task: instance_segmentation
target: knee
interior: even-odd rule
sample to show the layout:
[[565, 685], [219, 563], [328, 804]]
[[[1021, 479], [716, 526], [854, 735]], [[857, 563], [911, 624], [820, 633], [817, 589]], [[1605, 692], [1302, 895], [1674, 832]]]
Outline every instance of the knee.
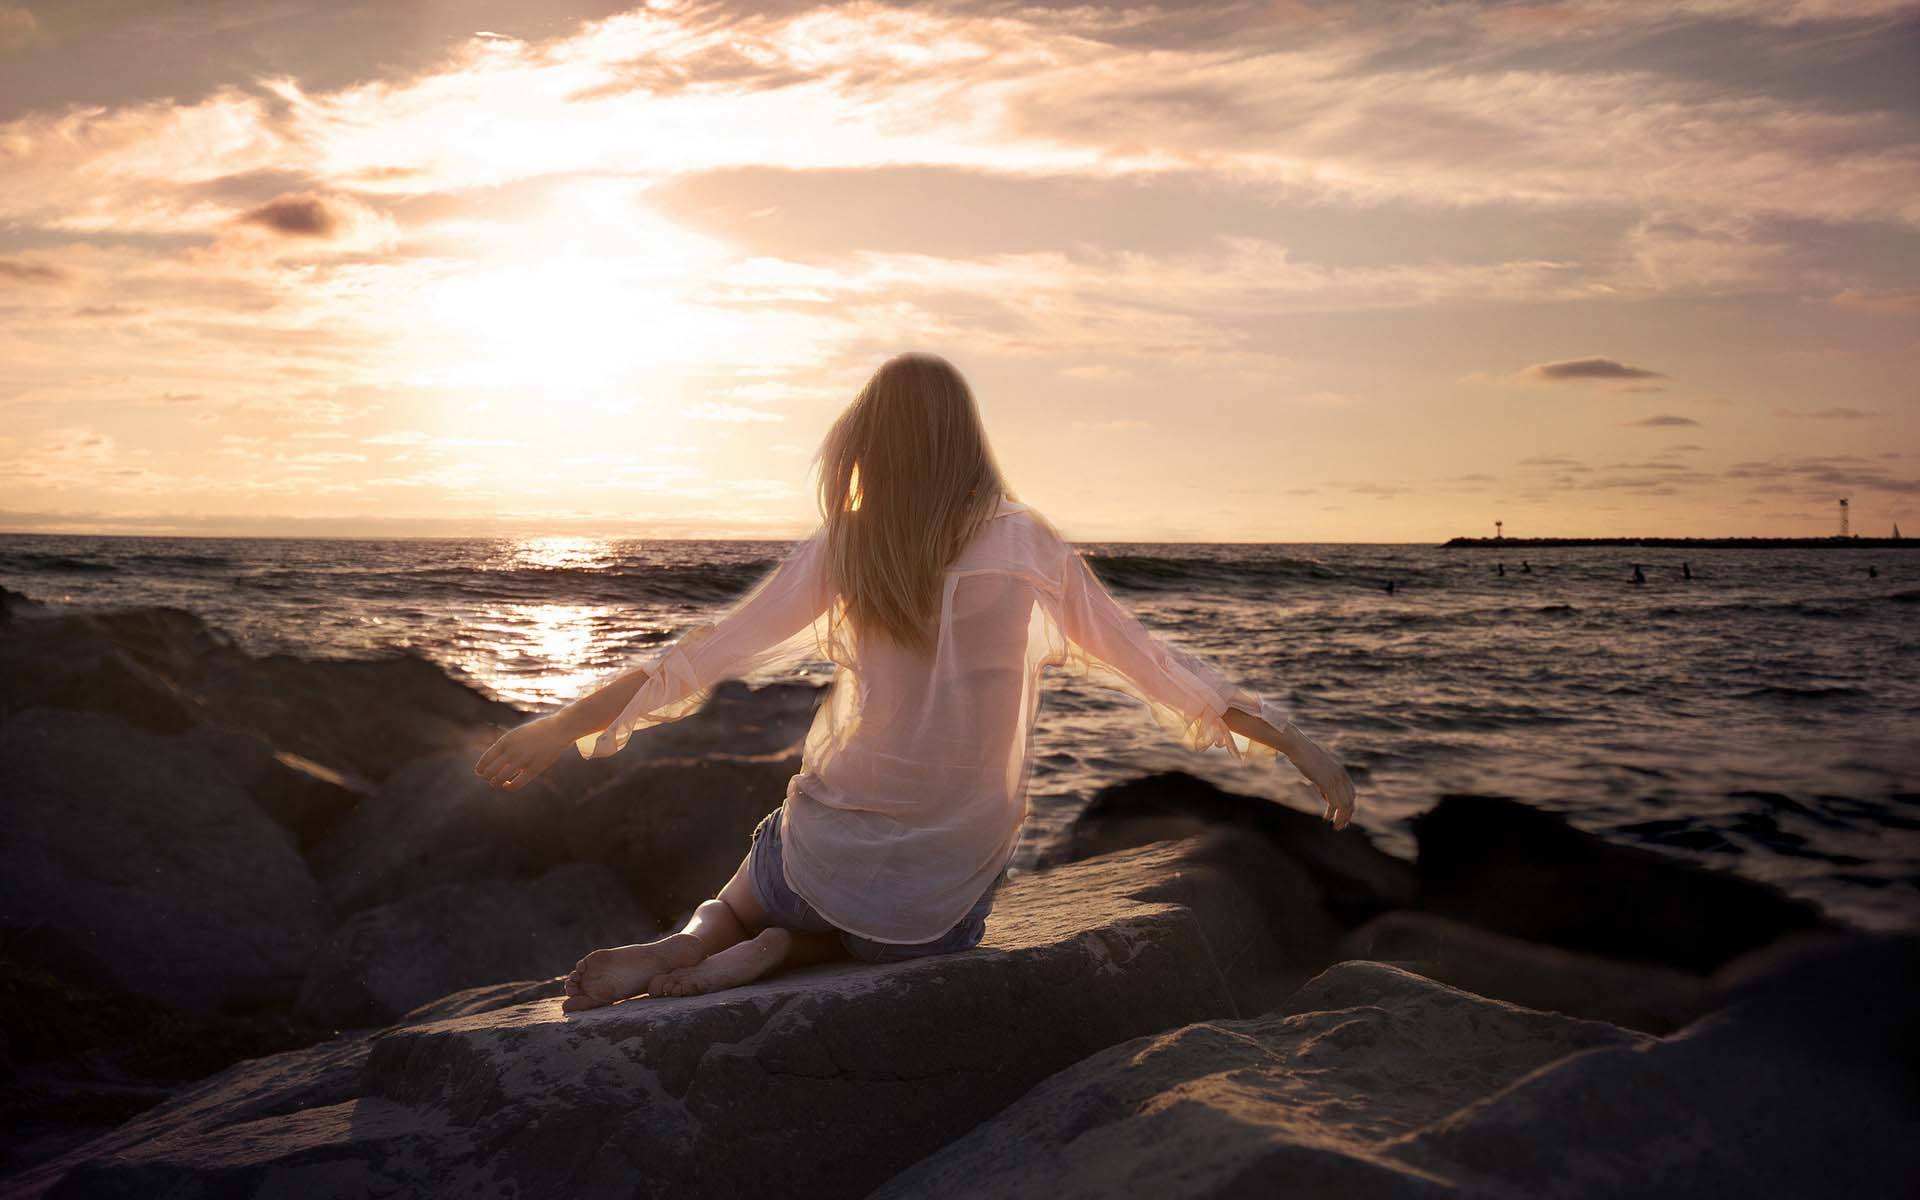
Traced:
[[713, 898], [703, 902], [696, 911], [709, 921], [730, 922], [738, 926], [746, 937], [757, 936], [763, 929], [750, 919], [751, 914], [742, 913], [723, 896]]

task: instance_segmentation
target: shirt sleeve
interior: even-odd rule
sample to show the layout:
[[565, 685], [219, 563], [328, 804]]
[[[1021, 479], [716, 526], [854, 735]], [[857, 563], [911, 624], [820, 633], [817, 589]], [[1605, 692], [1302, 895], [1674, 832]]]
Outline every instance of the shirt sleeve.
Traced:
[[640, 666], [650, 674], [615, 720], [603, 731], [577, 739], [575, 745], [582, 758], [604, 758], [621, 751], [634, 731], [680, 719], [702, 707], [719, 681], [743, 676], [762, 668], [805, 658], [813, 651], [826, 658], [823, 621], [835, 596], [825, 569], [823, 526], [778, 564], [724, 614], [694, 626], [670, 644], [622, 667], [620, 675]]
[[1261, 717], [1278, 730], [1290, 719], [1286, 708], [1223, 676], [1210, 663], [1154, 634], [1118, 603], [1082, 556], [1064, 543], [1057, 587], [1041, 596], [1055, 629], [1046, 659], [1072, 677], [1134, 696], [1147, 706], [1154, 721], [1179, 743], [1194, 751], [1224, 746], [1236, 760], [1276, 758], [1279, 751], [1231, 730], [1222, 718], [1229, 707]]

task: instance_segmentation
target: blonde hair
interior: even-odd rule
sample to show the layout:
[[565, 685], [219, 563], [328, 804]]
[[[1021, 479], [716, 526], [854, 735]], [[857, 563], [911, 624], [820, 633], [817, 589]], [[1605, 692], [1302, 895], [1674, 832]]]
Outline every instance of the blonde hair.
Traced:
[[847, 618], [858, 632], [882, 631], [898, 643], [927, 654], [935, 641], [928, 626], [938, 615], [943, 572], [994, 514], [1007, 488], [990, 448], [973, 395], [959, 372], [942, 357], [908, 352], [884, 362], [828, 430], [813, 458], [820, 466], [819, 493], [829, 574], [845, 602]]

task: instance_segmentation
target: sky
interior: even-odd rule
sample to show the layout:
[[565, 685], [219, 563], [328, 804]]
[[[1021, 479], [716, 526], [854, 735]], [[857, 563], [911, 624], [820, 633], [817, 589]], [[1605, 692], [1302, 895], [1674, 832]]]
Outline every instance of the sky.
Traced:
[[1859, 534], [1920, 517], [1920, 4], [1860, 0], [1499, 3], [948, 4], [325, 0], [0, 0], [0, 531], [169, 535], [801, 537], [819, 521], [810, 454], [877, 365], [904, 349], [943, 354], [969, 378], [1009, 487], [1076, 541], [1430, 542], [1461, 535], [1681, 536], [1831, 534], [1844, 496]]

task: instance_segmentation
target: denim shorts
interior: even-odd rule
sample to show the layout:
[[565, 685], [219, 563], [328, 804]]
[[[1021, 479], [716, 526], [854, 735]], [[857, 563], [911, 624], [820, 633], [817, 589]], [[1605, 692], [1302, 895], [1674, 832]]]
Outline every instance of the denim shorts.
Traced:
[[894, 943], [874, 941], [836, 928], [786, 884], [783, 873], [781, 832], [784, 807], [769, 813], [754, 830], [748, 857], [749, 876], [756, 897], [768, 916], [770, 925], [798, 932], [839, 932], [842, 944], [853, 957], [868, 962], [894, 962], [964, 950], [977, 946], [983, 937], [985, 921], [1004, 876], [1004, 871], [960, 921], [946, 934], [928, 943]]

